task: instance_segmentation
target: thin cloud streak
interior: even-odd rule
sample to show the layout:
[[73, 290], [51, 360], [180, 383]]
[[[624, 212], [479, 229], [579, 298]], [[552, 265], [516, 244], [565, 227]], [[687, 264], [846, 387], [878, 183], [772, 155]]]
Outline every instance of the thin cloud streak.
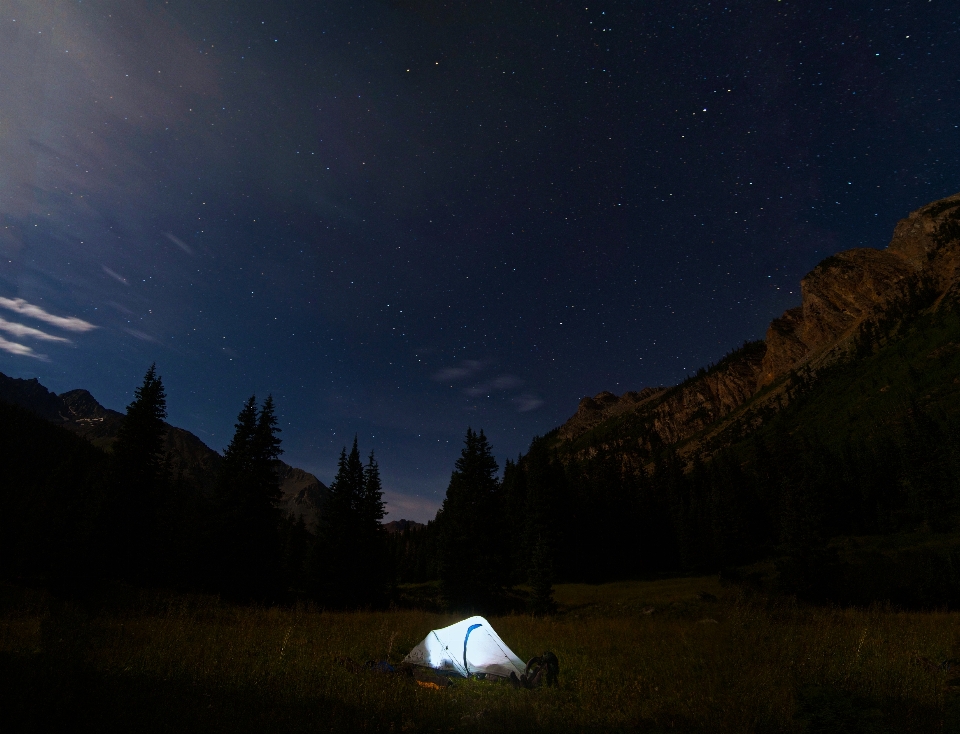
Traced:
[[544, 401], [539, 397], [533, 394], [525, 393], [514, 399], [514, 403], [517, 405], [518, 412], [528, 412], [536, 409], [543, 405]]
[[66, 343], [72, 343], [69, 339], [49, 334], [40, 330], [21, 324], [13, 322], [0, 318], [0, 331], [4, 331], [16, 337], [25, 337], [37, 339], [43, 341]]
[[12, 299], [0, 297], [0, 306], [21, 314], [66, 330], [83, 333], [99, 328], [95, 325], [76, 317], [62, 317], [51, 314], [40, 307], [29, 303], [23, 299]]
[[142, 341], [150, 342], [154, 343], [158, 343], [158, 340], [153, 336], [142, 331], [130, 328], [123, 328], [123, 331], [132, 336]]
[[103, 271], [108, 275], [124, 285], [129, 286], [128, 280], [116, 272], [106, 266], [102, 266]]
[[0, 336], [0, 350], [4, 351], [17, 356], [25, 356], [41, 360], [42, 361], [47, 361], [46, 356], [38, 353], [28, 346], [6, 340]]
[[493, 392], [513, 389], [522, 385], [523, 380], [513, 375], [503, 375], [488, 382], [465, 389], [464, 392], [467, 396], [475, 397]]
[[171, 233], [169, 232], [163, 232], [164, 236], [176, 245], [182, 250], [188, 254], [193, 255], [193, 249], [183, 241]]
[[474, 375], [483, 369], [485, 365], [483, 362], [475, 360], [465, 360], [462, 364], [462, 366], [445, 368], [435, 373], [432, 377], [435, 381], [444, 382], [459, 380]]

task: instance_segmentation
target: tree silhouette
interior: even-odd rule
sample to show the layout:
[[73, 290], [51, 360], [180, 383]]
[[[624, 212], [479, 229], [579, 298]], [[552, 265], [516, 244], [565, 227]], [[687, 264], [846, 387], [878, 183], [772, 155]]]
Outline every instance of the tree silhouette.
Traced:
[[383, 515], [378, 468], [372, 458], [366, 470], [361, 460], [356, 436], [350, 454], [343, 447], [338, 463], [338, 471], [329, 488], [328, 497], [321, 510], [318, 522], [318, 536], [310, 561], [310, 575], [313, 594], [321, 603], [335, 607], [352, 608], [374, 604], [379, 601], [377, 592], [379, 569], [371, 566], [377, 554], [369, 547], [374, 532], [379, 532], [379, 520]]
[[496, 603], [509, 577], [509, 568], [503, 548], [500, 484], [497, 477], [498, 467], [490, 446], [482, 430], [478, 433], [468, 428], [460, 458], [456, 462], [442, 507], [438, 513], [440, 566], [439, 571], [441, 594], [445, 604], [452, 609], [482, 609]]
[[166, 397], [162, 382], [154, 364], [147, 370], [142, 385], [135, 390], [134, 399], [127, 407], [126, 416], [113, 447], [115, 478], [109, 523], [115, 542], [110, 550], [113, 564], [120, 574], [129, 580], [157, 581], [164, 571], [164, 559], [168, 557], [168, 534], [170, 517], [164, 517], [169, 508], [165, 507], [169, 479], [165, 457], [166, 415]]
[[275, 596], [279, 592], [281, 548], [279, 499], [280, 493], [277, 465], [282, 450], [272, 397], [268, 396], [258, 413], [255, 396], [251, 396], [246, 402], [238, 417], [233, 438], [225, 453], [217, 485], [217, 500], [221, 530], [218, 536], [219, 578], [222, 589], [231, 595], [262, 600]]

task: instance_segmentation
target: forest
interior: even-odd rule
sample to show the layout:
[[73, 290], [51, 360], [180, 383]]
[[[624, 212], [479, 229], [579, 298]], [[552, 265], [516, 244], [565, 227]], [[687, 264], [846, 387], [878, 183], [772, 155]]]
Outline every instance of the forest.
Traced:
[[[938, 348], [960, 332], [960, 317], [954, 308], [921, 318], [899, 339], [862, 345], [855, 360], [832, 367], [812, 380], [796, 374], [791, 402], [757, 430], [709, 456], [685, 462], [675, 446], [660, 446], [647, 465], [625, 462], [620, 447], [598, 446], [589, 457], [569, 455], [551, 433], [533, 440], [528, 451], [500, 468], [484, 431], [468, 429], [440, 511], [425, 528], [387, 534], [381, 526], [385, 513], [378, 463], [372, 452], [363, 460], [356, 440], [341, 452], [336, 475], [313, 528], [280, 513], [276, 463], [283, 450], [273, 400], [250, 397], [238, 414], [235, 431], [215, 477], [203, 486], [173, 470], [164, 447], [165, 390], [154, 366], [137, 389], [109, 453], [15, 405], [0, 404], [4, 490], [0, 498], [0, 556], [5, 579], [79, 591], [108, 578], [142, 586], [217, 593], [236, 601], [285, 604], [307, 600], [331, 609], [381, 608], [410, 602], [450, 610], [551, 612], [554, 583], [646, 579], [685, 574], [717, 574], [730, 583], [759, 586], [810, 601], [855, 604], [885, 601], [908, 607], [927, 608], [960, 603], [960, 545], [954, 535], [960, 499], [960, 418], [955, 408], [952, 376], [958, 374], [958, 350]], [[883, 398], [867, 405], [858, 396], [869, 394]]]

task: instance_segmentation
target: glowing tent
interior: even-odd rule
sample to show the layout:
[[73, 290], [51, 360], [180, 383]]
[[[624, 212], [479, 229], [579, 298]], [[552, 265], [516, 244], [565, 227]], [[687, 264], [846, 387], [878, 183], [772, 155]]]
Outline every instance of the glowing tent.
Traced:
[[431, 668], [441, 673], [457, 674], [465, 678], [479, 673], [507, 678], [513, 673], [518, 677], [524, 675], [526, 666], [504, 643], [487, 621], [482, 616], [473, 616], [450, 626], [430, 632], [423, 641], [412, 650], [405, 659], [405, 663]]

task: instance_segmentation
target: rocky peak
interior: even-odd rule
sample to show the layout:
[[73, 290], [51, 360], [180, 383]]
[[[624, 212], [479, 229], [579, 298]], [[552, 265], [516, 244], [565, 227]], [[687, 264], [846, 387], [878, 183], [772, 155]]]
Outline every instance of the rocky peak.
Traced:
[[64, 407], [60, 398], [41, 384], [37, 378], [27, 379], [13, 378], [0, 373], [0, 400], [25, 407], [46, 420], [57, 422], [65, 420], [63, 415]]
[[94, 398], [90, 392], [84, 389], [77, 389], [60, 394], [60, 398], [70, 411], [71, 415], [80, 418], [86, 418], [102, 416], [107, 410]]
[[568, 440], [576, 437], [610, 417], [636, 409], [640, 405], [662, 393], [667, 389], [662, 387], [648, 387], [638, 392], [632, 391], [626, 392], [620, 397], [609, 391], [603, 391], [592, 397], [585, 397], [580, 400], [577, 413], [560, 428], [560, 437]]
[[790, 310], [770, 324], [766, 339], [768, 346], [759, 386], [763, 387], [797, 366], [848, 342], [864, 322], [877, 320], [897, 304], [909, 304], [923, 294], [941, 295], [957, 282], [960, 269], [960, 194], [919, 208], [897, 224], [890, 244], [883, 250], [860, 248], [839, 253], [825, 259], [801, 280], [801, 307]]
[[[623, 421], [601, 440], [633, 451], [628, 444], [636, 442], [641, 450], [659, 441], [671, 444], [687, 439], [740, 408], [758, 392], [801, 365], [822, 366], [849, 353], [861, 329], [929, 304], [951, 292], [960, 297], [960, 193], [917, 209], [896, 225], [890, 245], [884, 249], [853, 249], [826, 258], [800, 281], [801, 303], [770, 323], [765, 340], [731, 354], [720, 363], [674, 388], [648, 388], [638, 393], [629, 392], [620, 397], [608, 392], [581, 399], [577, 412], [557, 431], [560, 441], [573, 441], [613, 417], [632, 412], [635, 417], [626, 430]], [[780, 401], [780, 395], [767, 398]]]

